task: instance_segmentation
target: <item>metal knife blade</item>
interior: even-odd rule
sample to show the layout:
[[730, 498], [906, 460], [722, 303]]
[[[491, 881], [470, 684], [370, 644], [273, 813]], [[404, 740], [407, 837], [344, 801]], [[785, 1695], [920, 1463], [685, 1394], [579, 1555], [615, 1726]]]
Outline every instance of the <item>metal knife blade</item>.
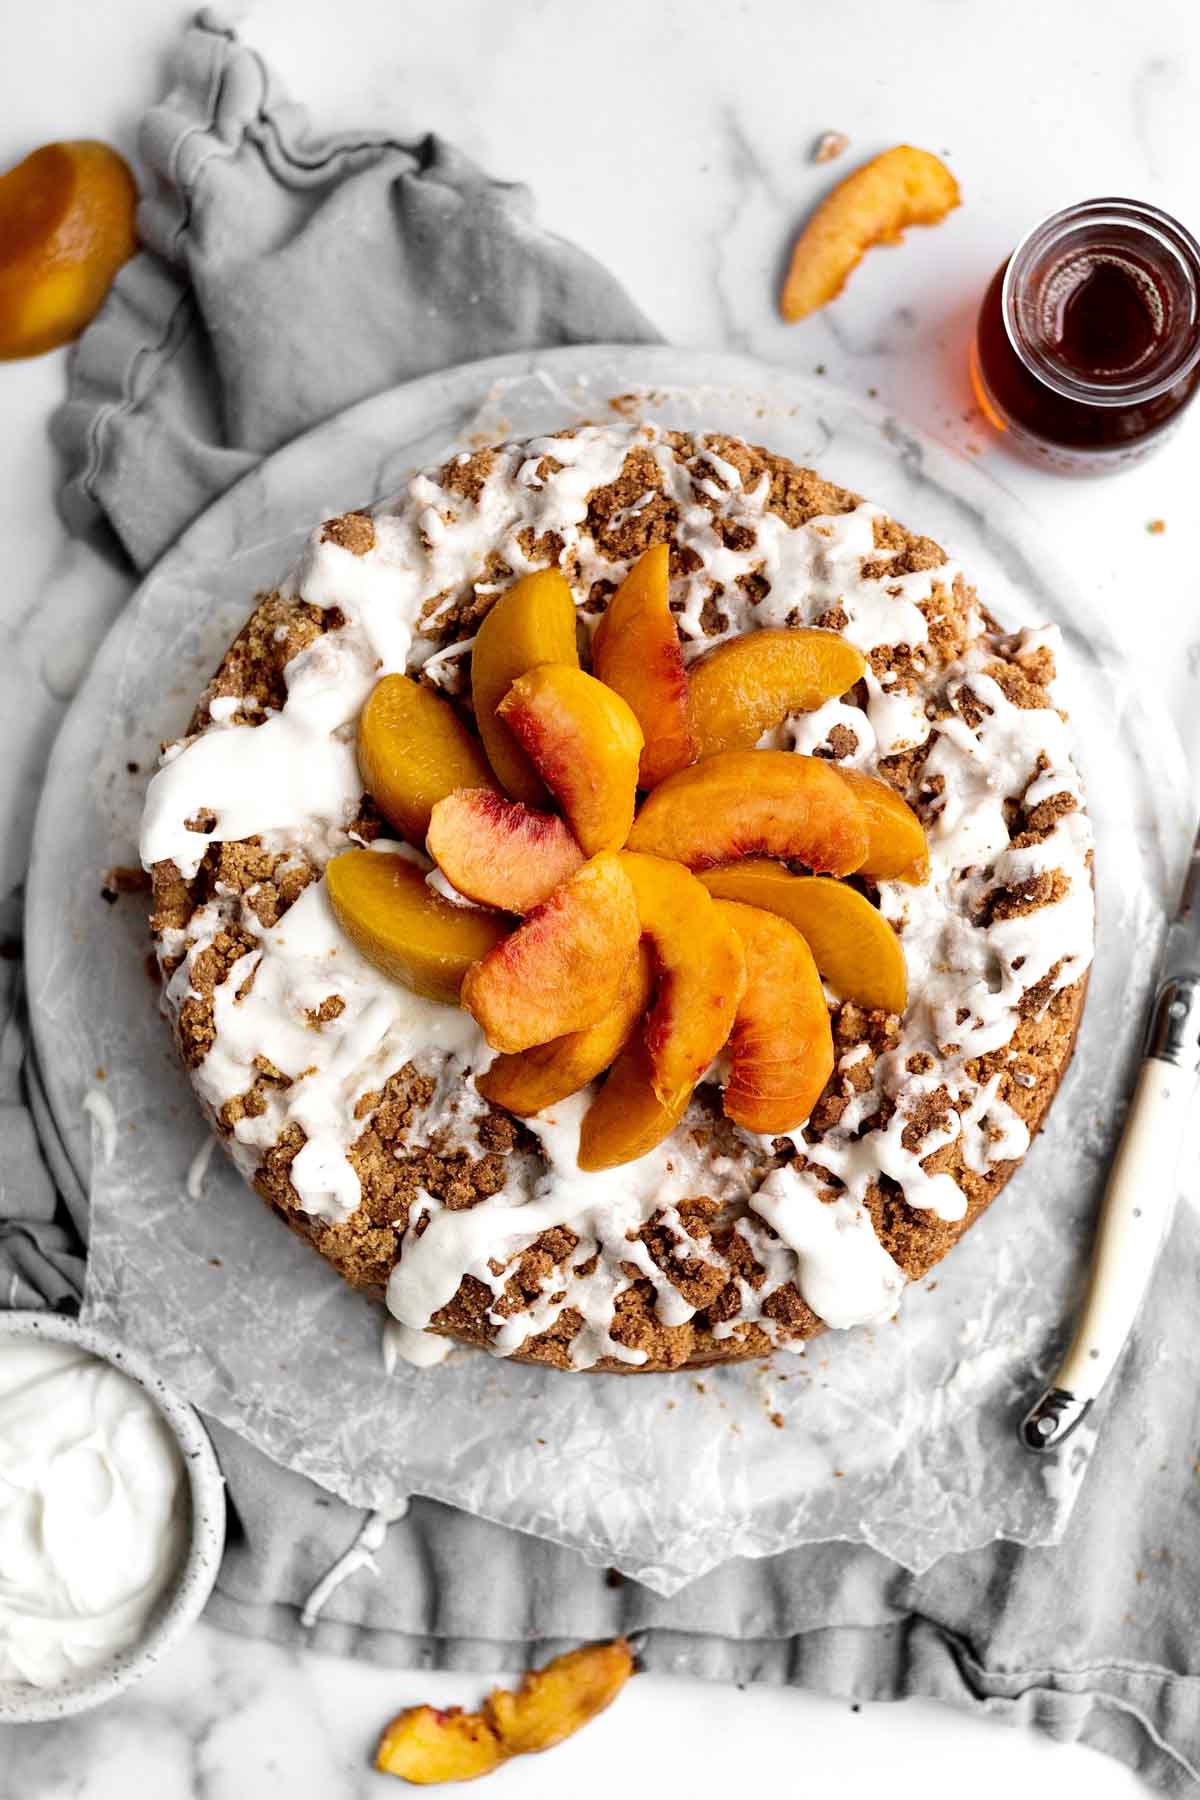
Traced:
[[1159, 965], [1159, 981], [1147, 1036], [1146, 1055], [1194, 1071], [1200, 1064], [1200, 831], [1197, 831], [1176, 912], [1167, 932]]

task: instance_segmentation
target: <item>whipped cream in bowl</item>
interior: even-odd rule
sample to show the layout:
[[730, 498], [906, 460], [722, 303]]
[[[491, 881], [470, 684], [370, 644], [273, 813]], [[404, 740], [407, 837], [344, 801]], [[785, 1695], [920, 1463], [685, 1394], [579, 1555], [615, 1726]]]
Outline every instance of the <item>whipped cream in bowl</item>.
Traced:
[[0, 1721], [33, 1721], [60, 1717], [99, 1705], [145, 1674], [197, 1619], [211, 1591], [220, 1565], [225, 1525], [224, 1484], [211, 1443], [196, 1413], [165, 1386], [141, 1357], [78, 1321], [42, 1312], [0, 1312]]

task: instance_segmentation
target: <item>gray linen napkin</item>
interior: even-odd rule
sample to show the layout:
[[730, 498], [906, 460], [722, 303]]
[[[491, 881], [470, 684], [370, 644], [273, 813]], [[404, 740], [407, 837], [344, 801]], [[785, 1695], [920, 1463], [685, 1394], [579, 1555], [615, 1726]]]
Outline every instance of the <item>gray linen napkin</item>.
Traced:
[[[835, 1544], [722, 1567], [668, 1600], [586, 1566], [574, 1553], [421, 1498], [389, 1530], [371, 1568], [359, 1567], [328, 1594], [315, 1620], [304, 1609], [317, 1583], [360, 1536], [364, 1517], [212, 1423], [233, 1506], [230, 1543], [209, 1616], [229, 1628], [403, 1666], [516, 1667], [570, 1640], [630, 1631], [649, 1667], [726, 1679], [786, 1682], [861, 1701], [921, 1695], [1000, 1714], [1110, 1751], [1171, 1795], [1200, 1793], [1200, 1647], [1194, 1627], [1200, 1564], [1200, 1398], [1171, 1366], [1172, 1322], [1190, 1322], [1200, 1261], [1197, 1221], [1189, 1212], [1179, 1218], [1065, 1544], [1030, 1553], [1005, 1544], [944, 1561], [917, 1578], [869, 1550]], [[106, 517], [133, 561], [145, 567], [204, 505], [279, 442], [364, 395], [430, 369], [505, 349], [595, 338], [641, 341], [655, 334], [609, 277], [576, 250], [536, 229], [525, 191], [492, 182], [434, 137], [413, 148], [375, 135], [321, 142], [275, 93], [261, 62], [205, 16], [185, 38], [178, 89], [146, 119], [144, 154], [158, 185], [141, 218], [151, 253], [131, 264], [80, 348], [55, 432], [70, 465], [63, 506], [78, 530]], [[0, 1303], [58, 1305], [79, 1286], [80, 1265], [54, 1216], [52, 1176], [78, 1219], [84, 1204], [21, 1046], [13, 1016], [15, 930], [0, 924], [0, 1190]], [[31, 1108], [48, 1168], [35, 1156]]]

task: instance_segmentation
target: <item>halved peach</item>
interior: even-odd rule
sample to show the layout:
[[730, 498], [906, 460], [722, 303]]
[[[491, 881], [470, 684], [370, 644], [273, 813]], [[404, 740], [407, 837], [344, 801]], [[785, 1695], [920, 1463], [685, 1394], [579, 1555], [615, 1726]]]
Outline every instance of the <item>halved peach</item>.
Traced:
[[867, 851], [856, 872], [877, 880], [898, 879], [913, 884], [923, 883], [929, 876], [928, 848], [925, 833], [917, 816], [897, 792], [885, 782], [855, 770], [839, 767], [835, 773], [851, 790], [861, 807], [868, 834]]
[[783, 751], [746, 750], [720, 752], [668, 778], [644, 802], [628, 840], [629, 849], [679, 861], [692, 869], [704, 869], [746, 855], [761, 854], [804, 861], [812, 870], [842, 876], [857, 870], [868, 850], [868, 832], [863, 812], [846, 782], [823, 760]]
[[624, 1164], [645, 1155], [673, 1130], [686, 1110], [693, 1089], [689, 1084], [662, 1099], [656, 1090], [650, 1052], [640, 1035], [635, 1034], [617, 1059], [581, 1123], [577, 1160], [580, 1170], [594, 1172]]
[[655, 1000], [646, 1022], [644, 1038], [652, 1062], [654, 1091], [667, 1106], [680, 1091], [691, 1088], [712, 1062], [727, 1039], [744, 983], [743, 959], [738, 938], [722, 918], [706, 889], [680, 863], [626, 851], [619, 859], [633, 887], [642, 932], [654, 949], [657, 975]]
[[821, 975], [835, 993], [866, 1008], [902, 1014], [907, 1000], [905, 959], [899, 938], [883, 915], [854, 887], [827, 878], [792, 874], [777, 861], [750, 858], [702, 873], [699, 878], [714, 896], [760, 908], [786, 919], [806, 940]]
[[500, 1055], [477, 1077], [476, 1086], [488, 1101], [522, 1117], [532, 1116], [583, 1088], [609, 1067], [624, 1046], [649, 1004], [654, 982], [654, 964], [649, 950], [644, 945], [627, 965], [615, 1006], [594, 1025], [516, 1054]]
[[462, 984], [462, 1004], [473, 1014], [493, 1049], [516, 1053], [595, 1024], [616, 1006], [628, 965], [636, 952], [640, 931], [633, 885], [616, 855], [607, 851], [591, 859], [469, 970]]
[[738, 933], [746, 960], [746, 983], [729, 1040], [731, 1064], [723, 1101], [725, 1114], [751, 1131], [772, 1135], [795, 1130], [806, 1121], [834, 1069], [834, 1055], [829, 1017], [815, 960], [802, 935], [782, 917], [734, 901], [717, 900], [718, 913]]
[[516, 679], [497, 711], [560, 804], [581, 847], [587, 855], [620, 848], [628, 836], [634, 813], [643, 732], [627, 702], [602, 682], [570, 664], [544, 663]]
[[575, 606], [569, 585], [559, 569], [546, 569], [524, 576], [498, 598], [481, 623], [473, 647], [471, 668], [472, 698], [477, 726], [493, 769], [506, 793], [532, 807], [545, 805], [546, 789], [533, 766], [496, 712], [516, 678], [538, 664], [547, 662], [577, 665]]
[[689, 666], [690, 724], [699, 757], [726, 750], [753, 747], [765, 731], [782, 723], [790, 713], [814, 710], [829, 699], [843, 694], [861, 678], [866, 664], [862, 654], [839, 633], [821, 629], [764, 628], [726, 641]]
[[429, 889], [423, 872], [402, 855], [354, 849], [331, 859], [324, 874], [330, 901], [340, 926], [360, 953], [388, 976], [424, 996], [450, 1004], [458, 1003], [463, 979], [470, 969], [509, 933], [510, 922], [495, 915], [454, 905]]
[[608, 604], [592, 643], [592, 666], [595, 676], [625, 699], [637, 719], [644, 737], [639, 770], [639, 787], [649, 789], [696, 758], [688, 718], [688, 685], [676, 623], [669, 604], [669, 548], [665, 543], [652, 546], [642, 554]]
[[427, 848], [453, 887], [473, 902], [525, 914], [541, 903], [584, 862], [583, 854], [566, 824], [556, 815], [533, 811], [490, 790], [477, 788], [458, 791], [440, 800], [433, 808], [426, 841]]
[[379, 680], [358, 718], [357, 759], [364, 785], [389, 823], [416, 847], [423, 846], [434, 805], [457, 788], [498, 789], [481, 744], [468, 730], [447, 698], [399, 673]]

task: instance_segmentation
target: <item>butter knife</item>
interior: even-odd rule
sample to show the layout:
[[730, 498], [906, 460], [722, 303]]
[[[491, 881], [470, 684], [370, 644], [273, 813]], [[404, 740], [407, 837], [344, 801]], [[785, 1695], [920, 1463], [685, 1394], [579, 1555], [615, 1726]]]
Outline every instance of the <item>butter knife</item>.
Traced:
[[1113, 1372], [1132, 1329], [1172, 1215], [1177, 1192], [1176, 1174], [1183, 1135], [1200, 1065], [1200, 833], [1192, 852], [1177, 914], [1167, 934], [1144, 1054], [1103, 1200], [1087, 1294], [1074, 1336], [1051, 1384], [1020, 1422], [1017, 1433], [1026, 1449], [1040, 1453], [1061, 1446], [1087, 1414]]

